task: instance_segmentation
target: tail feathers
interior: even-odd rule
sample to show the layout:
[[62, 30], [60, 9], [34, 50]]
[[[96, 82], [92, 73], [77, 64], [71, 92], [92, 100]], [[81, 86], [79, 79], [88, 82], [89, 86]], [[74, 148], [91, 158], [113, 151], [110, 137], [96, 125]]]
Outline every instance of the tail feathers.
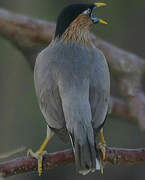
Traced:
[[80, 174], [85, 175], [89, 173], [89, 172], [93, 172], [100, 169], [100, 164], [98, 159], [95, 158], [97, 158], [97, 154], [95, 146], [94, 139], [93, 131], [92, 127], [88, 128], [84, 128], [83, 126], [80, 126], [75, 129], [73, 134], [71, 136], [71, 140], [75, 156], [75, 160], [77, 169]]
[[59, 89], [62, 102], [62, 105], [65, 118], [66, 124], [67, 129], [70, 134], [75, 157], [76, 166], [79, 173], [84, 174], [84, 175], [90, 172], [94, 172], [96, 170], [96, 166], [97, 164], [97, 169], [99, 169], [99, 162], [98, 160], [96, 164], [97, 152], [94, 140], [94, 134], [92, 125], [91, 120], [92, 120], [92, 116], [90, 104], [88, 100], [89, 99], [88, 94], [89, 96], [89, 89], [88, 85], [86, 88], [86, 84], [89, 84], [84, 81], [82, 82], [85, 82], [85, 86], [80, 83], [80, 87], [78, 83], [76, 87], [76, 83], [74, 80], [75, 84], [72, 87], [68, 89], [68, 86], [60, 86]]

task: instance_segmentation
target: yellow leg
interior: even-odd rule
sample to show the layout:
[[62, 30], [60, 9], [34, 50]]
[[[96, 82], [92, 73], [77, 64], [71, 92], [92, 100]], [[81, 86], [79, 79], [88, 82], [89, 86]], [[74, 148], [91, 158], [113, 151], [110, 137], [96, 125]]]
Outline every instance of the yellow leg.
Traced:
[[41, 146], [38, 151], [34, 152], [30, 149], [27, 151], [27, 156], [30, 155], [33, 157], [35, 157], [38, 161], [38, 171], [40, 177], [42, 174], [42, 167], [43, 155], [46, 154], [46, 151], [44, 151], [45, 148], [52, 137], [53, 135], [53, 133], [49, 128], [48, 126], [47, 131], [47, 136]]
[[105, 139], [103, 133], [103, 129], [101, 129], [100, 132], [100, 140], [101, 144], [105, 144]]
[[[99, 147], [102, 153], [102, 160], [104, 161], [106, 157], [106, 144], [103, 133], [103, 129], [101, 129], [100, 132], [100, 140]], [[103, 174], [103, 170], [104, 168], [103, 163], [102, 161], [101, 170], [102, 175]]]
[[38, 152], [41, 154], [43, 154], [43, 152], [51, 138], [52, 137], [46, 137]]

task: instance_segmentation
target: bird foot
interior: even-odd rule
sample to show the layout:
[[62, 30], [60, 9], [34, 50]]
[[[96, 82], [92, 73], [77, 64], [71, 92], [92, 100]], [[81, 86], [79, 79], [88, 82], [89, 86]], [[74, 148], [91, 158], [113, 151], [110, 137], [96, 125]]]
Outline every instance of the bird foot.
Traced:
[[42, 167], [43, 155], [44, 155], [48, 152], [46, 151], [41, 151], [33, 152], [30, 148], [27, 152], [27, 156], [29, 156], [29, 155], [37, 159], [38, 161], [38, 173], [40, 177], [42, 174]]
[[104, 170], [104, 166], [103, 162], [106, 158], [106, 145], [105, 141], [102, 145], [101, 141], [98, 146], [98, 147], [102, 153], [102, 160], [100, 165], [101, 167], [100, 166], [101, 173], [102, 175]]
[[106, 143], [101, 144], [103, 143], [101, 143], [100, 142], [98, 146], [102, 153], [102, 160], [104, 161], [106, 157]]
[[102, 176], [104, 172], [104, 167], [103, 162], [101, 162], [100, 169]]

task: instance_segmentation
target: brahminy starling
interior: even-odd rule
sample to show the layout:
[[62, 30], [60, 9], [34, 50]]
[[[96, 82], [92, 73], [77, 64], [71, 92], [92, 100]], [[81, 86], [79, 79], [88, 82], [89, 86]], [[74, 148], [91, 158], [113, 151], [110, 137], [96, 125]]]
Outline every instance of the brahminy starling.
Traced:
[[67, 142], [71, 141], [75, 159], [76, 168], [78, 172], [84, 175], [99, 169], [101, 169], [101, 159], [98, 149], [98, 140], [97, 136], [100, 134], [101, 143], [100, 143], [103, 156], [105, 160], [105, 143], [102, 130], [107, 115], [110, 95], [110, 77], [108, 65], [102, 52], [94, 46], [90, 39], [90, 30], [96, 23], [106, 24], [108, 23], [98, 18], [93, 15], [95, 8], [105, 6], [105, 3], [87, 3], [89, 4], [81, 3], [72, 4], [64, 8], [58, 17], [56, 27], [55, 35], [50, 45], [41, 52], [37, 57], [34, 72], [34, 82], [39, 105], [47, 124], [47, 136], [39, 150], [35, 153], [31, 150], [28, 151], [32, 156], [38, 158], [38, 171], [40, 176], [42, 172], [42, 163], [44, 150], [48, 142], [55, 133], [62, 141]]

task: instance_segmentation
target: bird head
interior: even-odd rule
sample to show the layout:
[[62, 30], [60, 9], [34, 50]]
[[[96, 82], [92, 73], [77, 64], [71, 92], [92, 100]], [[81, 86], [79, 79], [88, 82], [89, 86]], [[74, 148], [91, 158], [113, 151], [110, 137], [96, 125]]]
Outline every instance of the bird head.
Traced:
[[90, 29], [90, 26], [91, 28], [93, 24], [99, 23], [103, 24], [107, 24], [107, 22], [103, 21], [103, 20], [93, 16], [93, 13], [95, 9], [99, 7], [106, 6], [106, 4], [105, 3], [101, 3], [97, 2], [99, 3], [93, 3], [95, 4], [89, 3], [80, 3], [72, 4], [64, 8], [58, 17], [57, 22], [56, 28], [55, 37], [61, 37], [66, 30], [72, 25], [72, 30], [77, 29], [77, 30]]

